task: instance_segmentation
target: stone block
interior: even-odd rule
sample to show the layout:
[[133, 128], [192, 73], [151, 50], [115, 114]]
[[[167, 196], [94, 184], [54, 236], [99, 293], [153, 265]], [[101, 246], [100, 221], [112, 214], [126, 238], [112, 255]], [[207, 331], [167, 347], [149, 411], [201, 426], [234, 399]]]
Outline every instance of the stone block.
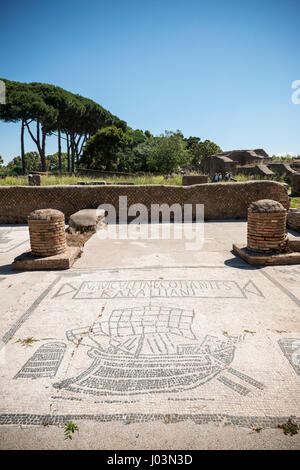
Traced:
[[[300, 251], [293, 251], [285, 253], [280, 253], [270, 254], [250, 251], [246, 246], [239, 245], [237, 244], [233, 244], [233, 251], [241, 258], [251, 265], [260, 265], [264, 266], [277, 265], [283, 265], [300, 264]], [[296, 244], [292, 242], [291, 247], [296, 248]]]
[[77, 232], [96, 231], [96, 228], [99, 221], [105, 217], [105, 211], [96, 209], [83, 209], [71, 215], [69, 219], [69, 232]]
[[295, 174], [291, 175], [291, 179], [292, 193], [300, 193], [300, 173]]
[[42, 182], [42, 176], [38, 174], [29, 174], [28, 177], [28, 182], [29, 186], [41, 186]]
[[102, 181], [80, 181], [76, 184], [81, 185], [105, 185], [107, 184], [106, 181], [102, 180], [104, 181], [100, 180]]
[[300, 232], [300, 208], [292, 208], [288, 211], [287, 220], [287, 227], [291, 229]]
[[29, 271], [40, 270], [62, 270], [71, 268], [75, 261], [81, 254], [81, 248], [72, 246], [73, 247], [68, 246], [64, 252], [56, 255], [44, 257], [37, 256], [33, 255], [30, 251], [24, 253], [15, 258], [12, 264], [12, 269], [15, 270]]
[[193, 185], [198, 184], [203, 184], [208, 182], [208, 175], [183, 175], [182, 178], [182, 185], [185, 186]]

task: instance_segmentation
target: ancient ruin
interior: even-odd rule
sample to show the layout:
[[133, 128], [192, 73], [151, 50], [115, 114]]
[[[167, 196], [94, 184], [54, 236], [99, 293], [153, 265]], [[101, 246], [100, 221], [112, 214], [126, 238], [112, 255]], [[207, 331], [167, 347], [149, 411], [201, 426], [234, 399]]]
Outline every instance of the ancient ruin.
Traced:
[[292, 208], [288, 211], [287, 220], [287, 225], [289, 228], [294, 230], [300, 233], [300, 208]]
[[234, 174], [237, 172], [237, 167], [241, 166], [257, 164], [262, 164], [271, 162], [272, 160], [263, 149], [257, 149], [255, 150], [233, 150], [205, 157], [201, 163], [201, 169], [206, 173], [210, 175], [216, 172], [224, 172], [228, 171]]
[[138, 202], [145, 205], [150, 212], [151, 204], [160, 204], [165, 203], [171, 205], [175, 203], [184, 204], [194, 204], [200, 203], [205, 205], [205, 219], [233, 219], [246, 218], [249, 204], [255, 200], [270, 198], [279, 202], [288, 209], [290, 204], [287, 189], [283, 184], [273, 181], [247, 181], [249, 182], [207, 183], [189, 186], [163, 185], [131, 185], [127, 186], [117, 185], [83, 186], [70, 185], [34, 187], [22, 186], [13, 187], [5, 186], [0, 187], [0, 197], [4, 203], [0, 207], [0, 223], [22, 223], [27, 222], [27, 217], [30, 213], [38, 208], [45, 208], [52, 207], [64, 213], [67, 221], [73, 213], [86, 208], [95, 209], [101, 204], [112, 204], [115, 208], [118, 216], [119, 210], [119, 196], [127, 197], [128, 205]]
[[201, 171], [207, 174], [212, 178], [214, 174], [221, 172], [223, 176], [226, 172], [230, 172], [232, 175], [241, 174], [248, 176], [260, 177], [272, 179], [277, 176], [285, 178], [286, 182], [290, 183], [293, 181], [292, 185], [299, 188], [299, 183], [295, 183], [300, 176], [299, 169], [299, 162], [295, 161], [290, 164], [286, 162], [275, 161], [262, 149], [256, 149], [254, 150], [234, 150], [208, 156], [202, 159], [200, 166]]
[[29, 186], [41, 186], [42, 184], [42, 175], [38, 174], [29, 174], [28, 177], [28, 182]]
[[208, 175], [183, 175], [182, 178], [182, 184], [183, 186], [187, 186], [196, 184], [200, 184], [207, 183], [208, 181]]
[[300, 193], [300, 173], [296, 173], [292, 175], [291, 178], [292, 193]]
[[30, 213], [28, 217], [28, 224], [31, 250], [23, 253], [15, 258], [12, 264], [12, 269], [17, 270], [32, 270], [55, 269], [69, 269], [80, 254], [81, 250], [79, 246], [67, 246], [65, 226], [65, 216], [61, 211], [54, 209], [39, 209]]
[[40, 209], [29, 214], [28, 219], [28, 223], [31, 247], [31, 251], [33, 255], [44, 257], [56, 255], [66, 251], [65, 219], [64, 214], [58, 210], [52, 209]]
[[279, 202], [266, 199], [254, 202], [248, 207], [248, 223], [247, 244], [247, 248], [255, 252], [269, 253], [276, 252], [280, 252], [284, 250], [287, 242], [286, 225], [286, 210]]
[[251, 204], [248, 209], [247, 238], [247, 246], [245, 247], [233, 243], [233, 251], [250, 264], [259, 265], [299, 264], [300, 260], [300, 247], [299, 240], [295, 240], [287, 237], [286, 223], [287, 221], [287, 210], [277, 201], [267, 199], [263, 200], [259, 200]]

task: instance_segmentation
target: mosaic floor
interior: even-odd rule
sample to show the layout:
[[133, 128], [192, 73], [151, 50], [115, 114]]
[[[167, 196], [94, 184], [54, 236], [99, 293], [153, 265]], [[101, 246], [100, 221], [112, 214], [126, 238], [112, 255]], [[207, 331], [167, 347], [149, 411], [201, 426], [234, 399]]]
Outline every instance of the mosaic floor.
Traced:
[[[11, 272], [11, 263], [15, 256], [29, 248], [27, 226], [0, 226], [0, 300], [0, 448], [66, 448], [61, 428], [68, 419], [80, 425], [80, 436], [73, 442], [76, 448], [108, 448], [210, 448], [296, 448], [300, 446], [299, 436], [286, 436], [276, 427], [290, 418], [300, 425], [300, 267], [296, 265], [261, 268], [251, 267], [230, 253], [232, 241], [239, 243], [246, 238], [246, 223], [242, 222], [227, 222], [205, 223], [205, 243], [198, 252], [188, 252], [182, 241], [159, 241], [99, 240], [93, 236], [84, 247], [84, 253], [71, 270], [52, 272]], [[264, 429], [259, 435], [252, 429]]]
[[9, 253], [19, 248], [24, 251], [29, 248], [28, 237], [27, 231], [23, 229], [22, 225], [19, 229], [14, 228], [10, 226], [4, 226], [0, 228], [0, 257], [2, 253], [3, 254]]
[[[58, 422], [68, 415], [98, 420], [143, 421], [166, 419], [178, 421], [192, 418], [196, 422], [218, 421], [244, 425], [261, 424], [272, 427], [284, 417], [300, 416], [300, 397], [299, 393], [300, 361], [299, 302], [296, 296], [296, 288], [289, 290], [284, 286], [285, 278], [298, 276], [300, 269], [293, 267], [280, 267], [280, 280], [275, 269], [235, 269], [224, 267], [180, 268], [161, 269], [82, 270], [48, 275], [49, 280], [31, 305], [14, 322], [8, 317], [2, 326], [5, 356], [0, 367], [2, 392], [0, 423], [40, 423], [47, 419]], [[27, 348], [18, 341], [30, 337], [34, 340]], [[6, 289], [4, 280], [0, 289]]]

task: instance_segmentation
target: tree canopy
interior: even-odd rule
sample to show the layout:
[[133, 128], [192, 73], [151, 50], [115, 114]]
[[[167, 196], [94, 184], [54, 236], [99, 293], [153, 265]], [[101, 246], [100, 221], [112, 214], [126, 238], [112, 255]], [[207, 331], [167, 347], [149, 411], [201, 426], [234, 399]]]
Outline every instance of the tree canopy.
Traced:
[[[0, 104], [0, 121], [20, 123], [20, 133], [21, 153], [6, 167], [9, 171], [19, 174], [34, 170], [75, 172], [75, 165], [94, 169], [132, 172], [136, 171], [166, 173], [178, 170], [182, 166], [190, 164], [197, 165], [206, 156], [221, 152], [221, 147], [209, 140], [202, 140], [197, 136], [184, 137], [181, 131], [169, 131], [154, 137], [149, 130], [134, 129], [92, 100], [50, 84], [38, 83], [22, 83], [3, 79], [6, 87], [6, 104]], [[54, 155], [46, 156], [46, 138], [51, 135], [57, 136], [57, 151]], [[24, 137], [27, 132], [36, 147], [36, 152], [25, 152]]]
[[210, 140], [206, 140], [202, 142], [199, 137], [190, 137], [185, 139], [186, 145], [189, 152], [191, 156], [191, 163], [198, 164], [204, 157], [222, 152], [221, 148], [216, 144]]
[[95, 135], [88, 140], [82, 154], [81, 163], [88, 166], [88, 168], [101, 169], [110, 171], [118, 168], [119, 159], [118, 154], [119, 151], [128, 147], [133, 143], [133, 139], [129, 136], [120, 128], [112, 126], [97, 131]]
[[150, 138], [147, 143], [145, 150], [147, 167], [149, 171], [164, 173], [169, 173], [172, 171], [177, 170], [182, 166], [190, 163], [190, 156], [185, 144], [182, 133], [179, 131], [174, 132], [170, 131], [165, 131], [165, 133], [155, 138]]
[[7, 122], [21, 122], [21, 156], [23, 173], [26, 169], [24, 142], [24, 133], [26, 129], [37, 148], [41, 161], [42, 170], [46, 171], [46, 136], [57, 133], [59, 160], [61, 160], [61, 138], [66, 141], [68, 160], [68, 170], [74, 171], [75, 165], [81, 154], [83, 146], [88, 138], [97, 132], [101, 128], [113, 125], [126, 131], [127, 124], [95, 102], [87, 98], [72, 93], [54, 85], [39, 83], [22, 83], [2, 79], [6, 86], [6, 104], [0, 105], [0, 120]]

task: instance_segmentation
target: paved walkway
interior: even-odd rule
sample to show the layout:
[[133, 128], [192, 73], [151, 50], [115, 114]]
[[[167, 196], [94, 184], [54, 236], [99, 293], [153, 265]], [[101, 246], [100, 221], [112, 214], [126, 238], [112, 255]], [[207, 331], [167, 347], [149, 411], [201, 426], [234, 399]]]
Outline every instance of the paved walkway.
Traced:
[[[286, 266], [260, 268], [250, 267], [230, 253], [232, 242], [246, 242], [246, 223], [242, 221], [204, 223], [205, 243], [199, 251], [186, 251], [185, 240], [100, 240], [95, 234], [85, 246], [84, 253], [71, 270], [62, 272], [12, 272], [9, 267], [13, 258], [28, 248], [27, 228], [23, 226], [0, 226], [0, 285], [1, 305], [0, 330], [4, 346], [0, 352], [1, 401], [0, 406], [0, 448], [166, 448], [260, 448], [300, 448], [300, 435], [286, 436], [276, 425], [286, 423], [291, 416], [294, 422], [300, 424], [300, 398], [299, 389], [300, 367], [300, 266]], [[72, 441], [64, 441], [64, 423], [70, 420], [79, 426], [79, 432]], [[32, 337], [32, 342], [26, 346], [21, 341]]]

